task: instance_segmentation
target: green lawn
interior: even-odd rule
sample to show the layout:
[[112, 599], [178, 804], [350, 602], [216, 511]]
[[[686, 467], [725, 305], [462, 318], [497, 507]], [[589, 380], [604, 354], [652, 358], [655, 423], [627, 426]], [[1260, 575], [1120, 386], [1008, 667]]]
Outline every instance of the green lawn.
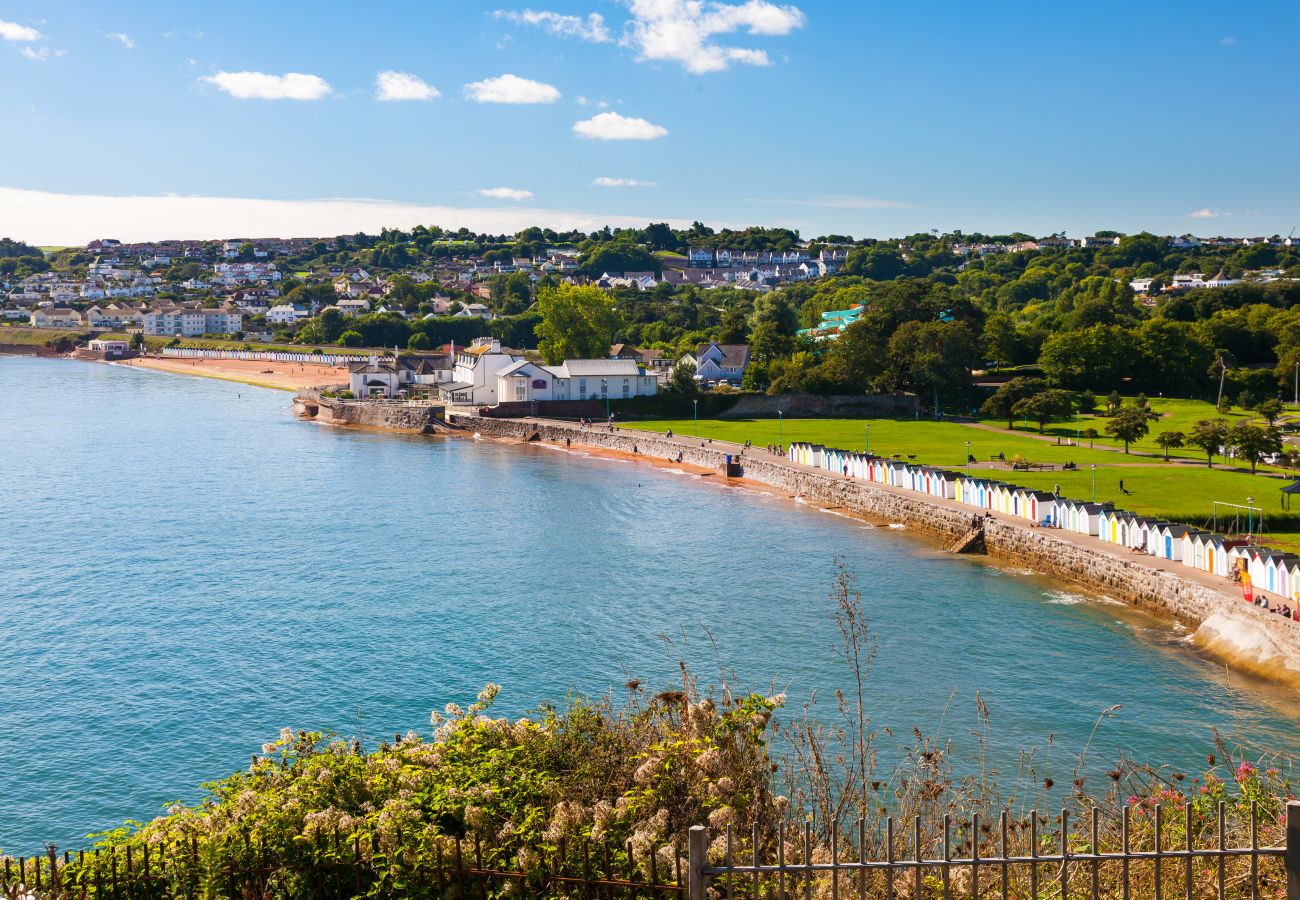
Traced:
[[[699, 437], [742, 442], [747, 439], [757, 446], [804, 441], [846, 449], [862, 450], [867, 436], [865, 426], [869, 424], [870, 451], [882, 455], [914, 455], [920, 461], [935, 465], [953, 467], [962, 465], [966, 455], [966, 442], [970, 441], [970, 451], [980, 462], [987, 462], [1001, 451], [1009, 462], [1017, 454], [1030, 461], [1046, 463], [1109, 464], [1146, 462], [1141, 458], [1130, 458], [1108, 451], [1060, 445], [1017, 434], [992, 432], [960, 423], [897, 419], [787, 419], [780, 423], [775, 419], [753, 420], [700, 420], [698, 427]], [[627, 428], [661, 431], [671, 428], [678, 435], [696, 434], [694, 422], [686, 420], [627, 421]]]
[[[968, 441], [980, 465], [972, 469], [985, 476], [1027, 487], [1050, 490], [1059, 485], [1063, 495], [1084, 499], [1093, 499], [1093, 468], [1096, 464], [1096, 500], [1110, 501], [1120, 508], [1203, 527], [1211, 516], [1215, 501], [1245, 504], [1249, 496], [1264, 511], [1269, 527], [1266, 543], [1289, 549], [1300, 549], [1300, 503], [1296, 515], [1282, 514], [1280, 488], [1287, 482], [1283, 479], [1194, 465], [1158, 462], [1108, 451], [1061, 446], [1016, 434], [991, 432], [960, 423], [887, 419], [789, 419], [784, 421], [764, 420], [702, 420], [697, 424], [699, 437], [741, 442], [747, 439], [760, 448], [769, 443], [803, 441], [847, 449], [863, 450], [866, 424], [870, 426], [870, 448], [874, 454], [916, 456], [916, 462], [960, 470]], [[1000, 451], [1010, 460], [1017, 453], [1032, 461], [1057, 464], [1072, 460], [1081, 467], [1078, 471], [1014, 471], [1007, 467], [988, 467], [986, 462]], [[697, 434], [695, 423], [690, 419], [628, 422], [620, 427], [661, 432], [670, 428], [680, 437]], [[1130, 494], [1121, 494], [1117, 486], [1121, 478]]]
[[42, 329], [21, 326], [5, 325], [0, 327], [0, 344], [6, 344], [36, 346], [43, 346], [47, 341], [54, 340], [64, 336], [77, 337], [85, 333], [84, 330]]
[[[1141, 453], [1160, 454], [1164, 452], [1154, 440], [1163, 431], [1179, 431], [1188, 436], [1197, 421], [1204, 419], [1225, 418], [1230, 424], [1253, 418], [1262, 423], [1260, 417], [1235, 407], [1228, 413], [1218, 413], [1214, 404], [1206, 401], [1165, 398], [1148, 398], [1151, 409], [1161, 417], [1152, 422], [1149, 435], [1143, 440], [1132, 445], [1130, 449]], [[1094, 442], [1098, 445], [1122, 447], [1122, 443], [1105, 436], [1106, 416], [1092, 415], [1073, 420], [1047, 423], [1044, 434], [1073, 439], [1078, 432], [1092, 428], [1101, 436]], [[1190, 447], [1171, 451], [1169, 456], [1204, 460], [1204, 455], [1198, 448]], [[1018, 431], [1037, 433], [1037, 423], [1017, 421], [1014, 428]], [[1008, 423], [1005, 419], [982, 417], [978, 421], [1005, 429]], [[1296, 415], [1294, 407], [1283, 417]], [[1104, 396], [1098, 399], [1099, 405], [1104, 404]], [[1126, 402], [1132, 402], [1131, 396]]]

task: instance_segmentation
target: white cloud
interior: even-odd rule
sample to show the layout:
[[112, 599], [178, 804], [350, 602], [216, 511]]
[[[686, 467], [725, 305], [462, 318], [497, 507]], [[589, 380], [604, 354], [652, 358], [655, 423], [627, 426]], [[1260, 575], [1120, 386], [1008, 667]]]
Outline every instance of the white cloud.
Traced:
[[481, 196], [497, 199], [504, 199], [516, 201], [521, 201], [531, 199], [534, 195], [531, 191], [504, 187], [491, 188], [479, 189], [477, 193]]
[[1217, 217], [1221, 214], [1207, 207], [1196, 210], [1188, 214], [1189, 217], [1197, 219], [1208, 219]]
[[552, 34], [568, 37], [576, 37], [592, 43], [608, 43], [612, 41], [612, 37], [604, 22], [603, 16], [597, 13], [590, 13], [585, 20], [578, 16], [562, 14], [549, 11], [535, 11], [528, 8], [521, 11], [497, 10], [491, 15], [518, 25], [527, 25], [540, 27]]
[[633, 20], [628, 23], [621, 43], [636, 50], [640, 60], [674, 62], [697, 74], [727, 70], [732, 63], [763, 66], [771, 64], [766, 52], [758, 49], [722, 46], [713, 40], [716, 36], [742, 31], [755, 36], [784, 36], [803, 26], [806, 20], [803, 12], [793, 5], [780, 5], [764, 0], [751, 0], [738, 4], [689, 0], [629, 0]]
[[26, 47], [21, 47], [20, 54], [26, 58], [35, 61], [44, 61], [50, 58], [51, 52], [49, 48], [44, 46], [36, 48]]
[[36, 29], [13, 22], [0, 19], [0, 40], [28, 42], [41, 39], [42, 35]]
[[559, 231], [576, 230], [591, 232], [607, 225], [643, 227], [646, 221], [667, 221], [675, 227], [689, 227], [690, 219], [665, 219], [642, 210], [636, 215], [607, 216], [580, 211], [547, 209], [523, 206], [466, 208], [358, 199], [278, 200], [218, 197], [73, 195], [0, 187], [0, 232], [42, 245], [80, 245], [94, 239], [110, 236], [127, 242], [165, 239], [202, 239], [249, 233], [295, 236], [330, 236], [364, 231], [373, 235], [385, 227], [408, 229], [418, 224], [469, 228], [478, 232], [511, 233], [530, 225], [544, 224]]
[[112, 33], [105, 33], [104, 38], [118, 42], [124, 49], [134, 49], [136, 45], [130, 36], [125, 33], [118, 32]]
[[238, 99], [297, 100], [320, 100], [331, 92], [331, 86], [319, 76], [299, 73], [287, 73], [283, 75], [274, 75], [260, 72], [245, 71], [241, 72], [220, 72], [199, 79]]
[[463, 89], [468, 98], [479, 103], [524, 104], [546, 104], [556, 102], [561, 96], [560, 92], [552, 85], [509, 74], [504, 74], [500, 76], [466, 84]]
[[592, 182], [593, 186], [606, 187], [653, 187], [658, 185], [653, 181], [640, 180], [631, 178], [607, 177], [596, 177]]
[[1226, 35], [1219, 40], [1219, 45], [1231, 47], [1237, 45], [1237, 38], [1232, 35]]
[[590, 119], [579, 121], [573, 127], [573, 133], [579, 138], [602, 140], [651, 140], [663, 137], [669, 133], [666, 128], [651, 123], [643, 118], [627, 117], [615, 112], [606, 112], [598, 114]]
[[390, 70], [379, 72], [376, 78], [376, 99], [380, 101], [423, 101], [435, 99], [440, 96], [440, 92], [433, 86], [412, 74]]

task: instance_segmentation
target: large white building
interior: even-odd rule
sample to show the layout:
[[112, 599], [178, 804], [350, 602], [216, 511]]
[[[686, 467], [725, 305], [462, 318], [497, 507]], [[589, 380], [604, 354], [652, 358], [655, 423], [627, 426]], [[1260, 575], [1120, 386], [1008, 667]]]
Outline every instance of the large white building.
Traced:
[[145, 334], [157, 336], [178, 335], [184, 337], [193, 337], [208, 334], [233, 334], [243, 330], [243, 311], [232, 308], [205, 308], [165, 307], [146, 310], [143, 316], [143, 330]]
[[500, 371], [497, 376], [497, 397], [499, 402], [562, 401], [599, 399], [627, 399], [640, 396], [651, 396], [657, 393], [658, 379], [632, 360], [620, 359], [569, 360], [554, 366], [519, 360]]
[[519, 360], [519, 356], [503, 351], [498, 340], [491, 338], [478, 338], [472, 344], [455, 355], [455, 364], [450, 382], [440, 385], [443, 398], [450, 404], [479, 406], [494, 405], [498, 402], [498, 373]]
[[433, 355], [380, 357], [372, 355], [367, 362], [354, 363], [349, 366], [349, 388], [355, 398], [393, 398], [404, 392], [410, 394], [423, 390], [433, 390], [450, 381], [452, 373], [452, 364], [449, 356], [442, 354]]

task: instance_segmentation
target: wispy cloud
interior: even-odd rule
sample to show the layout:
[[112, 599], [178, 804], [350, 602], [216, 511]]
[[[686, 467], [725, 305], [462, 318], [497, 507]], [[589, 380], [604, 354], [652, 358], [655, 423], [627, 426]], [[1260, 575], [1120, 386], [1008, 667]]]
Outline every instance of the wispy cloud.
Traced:
[[506, 20], [514, 24], [540, 27], [552, 34], [568, 37], [576, 37], [592, 43], [612, 43], [613, 37], [605, 25], [603, 15], [596, 13], [591, 13], [584, 19], [578, 16], [558, 13], [550, 11], [535, 11], [531, 9], [525, 9], [521, 11], [497, 10], [492, 13], [494, 18]]
[[136, 45], [132, 38], [128, 34], [121, 32], [104, 33], [105, 38], [116, 42], [126, 49], [134, 49]]
[[480, 189], [476, 192], [481, 196], [496, 199], [503, 199], [517, 201], [521, 201], [532, 199], [534, 195], [531, 191], [519, 189], [514, 189], [506, 187], [490, 188]]
[[[127, 242], [167, 238], [194, 239], [245, 233], [252, 221], [265, 233], [301, 236], [325, 236], [363, 231], [374, 234], [384, 227], [408, 229], [416, 225], [436, 223], [454, 229], [461, 227], [493, 233], [511, 233], [540, 221], [557, 230], [590, 232], [606, 226], [641, 226], [652, 217], [642, 210], [636, 215], [607, 216], [581, 211], [514, 206], [451, 207], [359, 199], [278, 200], [220, 197], [112, 196], [65, 194], [0, 187], [0, 234], [11, 234], [37, 244], [77, 245], [109, 234]], [[675, 227], [689, 227], [690, 219], [667, 219]]]
[[330, 95], [331, 87], [325, 80], [315, 75], [299, 73], [289, 73], [278, 75], [249, 71], [236, 72], [220, 72], [200, 79], [201, 82], [209, 84], [237, 99], [296, 100], [318, 100]]
[[621, 43], [637, 51], [639, 60], [677, 63], [691, 73], [700, 74], [727, 70], [733, 63], [762, 66], [770, 65], [770, 61], [765, 51], [755, 48], [725, 46], [717, 42], [717, 37], [743, 31], [752, 36], [784, 36], [802, 27], [806, 20], [804, 13], [794, 5], [780, 5], [763, 0], [750, 0], [739, 4], [694, 2], [690, 0], [629, 0], [633, 19], [628, 24]]
[[653, 187], [657, 186], [657, 182], [631, 178], [611, 177], [602, 177], [593, 178], [592, 185], [602, 187]]
[[578, 138], [600, 140], [651, 140], [667, 136], [669, 132], [666, 128], [652, 123], [643, 118], [627, 117], [615, 112], [605, 112], [588, 119], [577, 122], [573, 127], [573, 132]]
[[1231, 47], [1237, 45], [1237, 38], [1233, 35], [1224, 35], [1219, 41], [1219, 45], [1227, 47]]
[[1209, 219], [1218, 217], [1222, 214], [1215, 211], [1210, 208], [1206, 207], [1194, 211], [1188, 214], [1188, 217], [1196, 219]]
[[433, 86], [413, 74], [389, 70], [379, 72], [376, 78], [376, 99], [385, 102], [412, 101], [425, 101], [434, 99], [440, 96], [440, 92]]
[[[734, 64], [768, 66], [771, 62], [766, 51], [759, 48], [723, 45], [718, 37], [742, 32], [751, 36], [772, 37], [784, 36], [804, 26], [807, 18], [798, 7], [764, 0], [747, 0], [737, 3], [697, 0], [624, 0], [632, 16], [624, 25], [618, 44], [636, 51], [638, 60], [675, 63], [695, 74], [724, 71]], [[579, 16], [547, 11], [523, 10], [496, 10], [493, 17], [519, 24], [540, 27], [553, 34], [577, 37], [595, 43], [610, 43], [613, 37], [601, 14], [591, 13], [584, 19]]]
[[19, 51], [22, 56], [30, 60], [37, 61], [46, 61], [53, 55], [50, 49], [44, 46], [36, 47], [24, 46]]
[[547, 104], [556, 102], [562, 95], [553, 85], [509, 74], [503, 75], [464, 85], [464, 92], [469, 99], [479, 103], [520, 104]]
[[28, 42], [40, 40], [42, 36], [35, 28], [0, 19], [0, 40], [20, 42]]

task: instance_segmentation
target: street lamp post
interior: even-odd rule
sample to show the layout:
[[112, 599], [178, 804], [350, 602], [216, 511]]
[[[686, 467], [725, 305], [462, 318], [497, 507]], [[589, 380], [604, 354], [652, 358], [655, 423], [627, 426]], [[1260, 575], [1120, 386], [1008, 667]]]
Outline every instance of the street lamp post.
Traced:
[[1095, 485], [1096, 471], [1096, 464], [1091, 464], [1092, 478], [1092, 502], [1095, 503], [1096, 501], [1096, 489]]
[[696, 437], [698, 437], [698, 399], [693, 399], [694, 419], [694, 432]]
[[1253, 534], [1253, 497], [1247, 497], [1248, 519], [1248, 535]]
[[869, 424], [864, 424], [864, 455], [870, 456], [869, 447]]
[[607, 415], [607, 420], [612, 418], [610, 411], [610, 403], [607, 388], [607, 379], [602, 379], [601, 382], [602, 390], [602, 394], [605, 400]]
[[969, 465], [971, 456], [970, 449], [971, 441], [965, 441], [965, 457], [963, 461], [963, 465]]
[[783, 422], [782, 411], [778, 410], [778, 448], [783, 450]]

